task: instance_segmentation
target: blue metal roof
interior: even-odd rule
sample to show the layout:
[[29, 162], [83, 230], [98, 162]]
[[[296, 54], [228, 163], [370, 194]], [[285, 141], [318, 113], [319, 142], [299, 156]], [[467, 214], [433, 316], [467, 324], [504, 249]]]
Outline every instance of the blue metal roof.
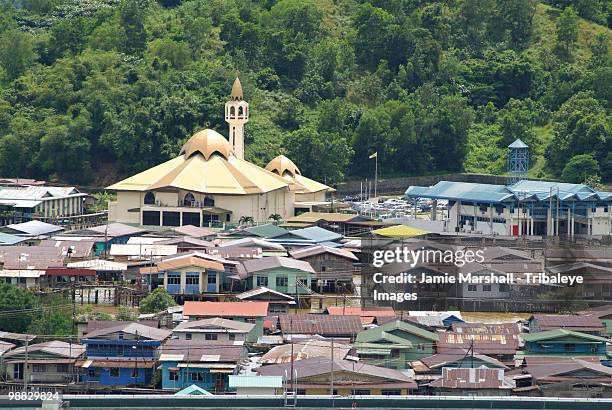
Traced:
[[429, 187], [411, 186], [406, 190], [405, 195], [412, 198], [418, 197], [488, 203], [499, 203], [515, 199], [544, 201], [549, 199], [552, 192], [552, 197], [556, 199], [557, 193], [561, 200], [595, 201], [600, 200], [612, 200], [612, 193], [608, 192], [596, 191], [584, 184], [576, 184], [542, 181], [521, 180], [510, 186], [446, 181], [440, 181], [436, 185]]
[[307, 240], [311, 240], [318, 243], [323, 242], [335, 241], [342, 238], [342, 235], [325, 229], [317, 226], [300, 229], [290, 231], [291, 234]]
[[0, 245], [14, 245], [27, 240], [27, 238], [17, 236], [1, 232], [0, 233]]

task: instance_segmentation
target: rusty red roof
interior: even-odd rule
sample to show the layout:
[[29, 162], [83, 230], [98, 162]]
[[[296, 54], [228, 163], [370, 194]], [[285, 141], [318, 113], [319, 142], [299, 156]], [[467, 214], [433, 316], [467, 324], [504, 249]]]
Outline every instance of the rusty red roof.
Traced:
[[207, 302], [187, 301], [184, 305], [183, 315], [187, 316], [202, 317], [266, 317], [268, 314], [268, 302]]

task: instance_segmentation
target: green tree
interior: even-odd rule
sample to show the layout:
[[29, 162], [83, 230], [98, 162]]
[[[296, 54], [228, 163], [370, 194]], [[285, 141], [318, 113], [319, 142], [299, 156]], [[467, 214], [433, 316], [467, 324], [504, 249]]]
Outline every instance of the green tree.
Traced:
[[[128, 307], [121, 306], [115, 315], [115, 319], [121, 321], [133, 321], [137, 319], [138, 318], [137, 311]], [[162, 310], [164, 309], [159, 309]]]
[[581, 154], [591, 154], [597, 161], [604, 160], [612, 145], [612, 137], [610, 127], [610, 118], [606, 111], [599, 101], [593, 98], [593, 93], [587, 92], [579, 92], [562, 105], [553, 117], [554, 137], [546, 152], [547, 165], [558, 176], [571, 158]]
[[72, 308], [67, 300], [61, 297], [43, 298], [42, 305], [42, 310], [32, 321], [28, 329], [29, 333], [37, 335], [52, 335], [57, 338], [60, 336], [69, 336], [74, 335], [73, 330], [76, 330], [73, 323]]
[[0, 37], [0, 64], [4, 71], [7, 80], [14, 80], [31, 67], [34, 62], [36, 55], [33, 49], [33, 43], [31, 35], [16, 29], [12, 29], [3, 33]]
[[156, 288], [154, 291], [140, 301], [139, 308], [140, 312], [145, 314], [148, 313], [157, 313], [177, 304], [176, 303], [171, 295], [169, 295], [165, 289], [161, 288]]
[[30, 325], [33, 319], [39, 315], [35, 309], [38, 307], [38, 303], [34, 295], [29, 291], [16, 286], [4, 283], [0, 283], [0, 311], [4, 317], [0, 322], [0, 329], [9, 332], [24, 333]]
[[569, 57], [571, 54], [571, 49], [577, 40], [578, 39], [579, 25], [579, 18], [576, 12], [572, 6], [566, 7], [556, 20], [556, 27], [557, 43], [560, 47], [565, 57]]
[[579, 183], [583, 182], [588, 178], [594, 175], [599, 175], [599, 165], [592, 155], [586, 154], [581, 154], [573, 157], [569, 160], [563, 169], [561, 176], [563, 181], [571, 183]]
[[283, 145], [287, 154], [296, 164], [304, 175], [308, 175], [310, 178], [331, 184], [341, 181], [344, 176], [344, 172], [350, 160], [352, 152], [349, 144], [345, 138], [336, 133], [317, 132], [314, 128], [309, 127], [307, 128], [302, 128], [286, 135], [283, 140]]
[[145, 19], [149, 4], [149, 0], [122, 0], [119, 9], [121, 23], [126, 35], [126, 41], [124, 45], [126, 53], [141, 53], [145, 48], [147, 39], [147, 35], [145, 27]]

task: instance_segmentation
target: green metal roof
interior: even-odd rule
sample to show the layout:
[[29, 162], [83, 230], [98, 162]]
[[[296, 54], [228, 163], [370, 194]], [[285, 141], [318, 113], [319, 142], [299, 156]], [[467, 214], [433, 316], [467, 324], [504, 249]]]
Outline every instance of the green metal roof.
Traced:
[[388, 340], [400, 344], [411, 343], [410, 341], [390, 333], [392, 330], [401, 330], [429, 340], [435, 341], [439, 339], [438, 335], [432, 332], [427, 331], [416, 326], [412, 325], [400, 320], [388, 322], [380, 326], [360, 332], [357, 336], [356, 341], [359, 342], [375, 342], [382, 339]]
[[229, 375], [229, 387], [234, 388], [240, 387], [255, 388], [278, 388], [282, 387], [282, 376], [272, 376], [250, 375]]
[[175, 397], [176, 396], [199, 395], [210, 396], [214, 395], [213, 394], [205, 390], [194, 384], [191, 385], [175, 393]]
[[608, 341], [603, 337], [597, 336], [585, 333], [564, 329], [556, 329], [547, 331], [532, 333], [522, 334], [521, 336], [525, 342], [534, 342], [555, 339], [567, 336], [571, 336], [591, 341], [604, 342]]
[[263, 225], [259, 225], [246, 228], [246, 231], [254, 235], [264, 238], [273, 238], [287, 234], [289, 231], [283, 228], [273, 224], [265, 224]]

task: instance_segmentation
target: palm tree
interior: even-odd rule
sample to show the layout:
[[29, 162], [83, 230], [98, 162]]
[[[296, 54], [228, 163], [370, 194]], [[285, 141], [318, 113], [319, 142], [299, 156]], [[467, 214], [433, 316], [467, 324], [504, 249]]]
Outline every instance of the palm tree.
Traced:
[[276, 214], [271, 214], [268, 219], [272, 220], [275, 225], [282, 220], [282, 218], [280, 214], [274, 213]]
[[254, 218], [250, 216], [241, 216], [239, 220], [239, 224], [242, 225], [253, 225], [254, 223]]

